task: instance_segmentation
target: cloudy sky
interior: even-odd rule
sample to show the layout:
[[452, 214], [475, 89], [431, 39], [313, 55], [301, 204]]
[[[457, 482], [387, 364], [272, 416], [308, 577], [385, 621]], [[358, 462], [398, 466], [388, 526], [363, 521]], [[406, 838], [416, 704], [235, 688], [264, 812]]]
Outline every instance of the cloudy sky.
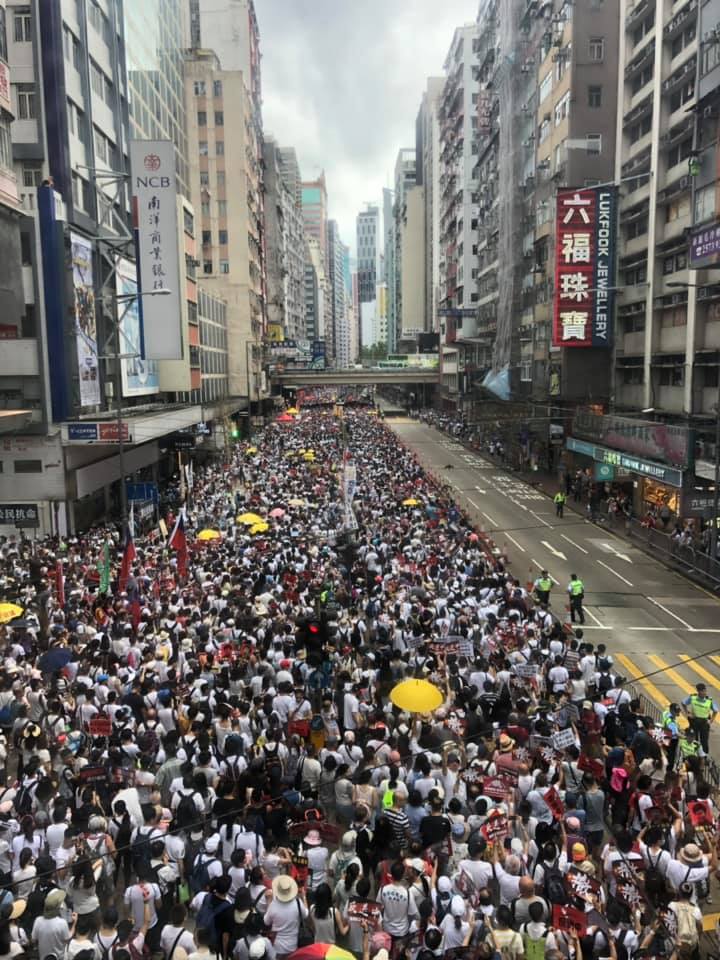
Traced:
[[381, 203], [383, 186], [392, 186], [395, 157], [400, 147], [414, 147], [415, 120], [427, 76], [440, 74], [456, 26], [475, 20], [478, 0], [255, 0], [261, 38], [264, 129], [284, 146], [295, 146], [303, 178], [314, 179], [324, 167], [328, 189], [330, 217], [338, 220], [343, 241], [354, 249], [354, 217], [366, 200]]

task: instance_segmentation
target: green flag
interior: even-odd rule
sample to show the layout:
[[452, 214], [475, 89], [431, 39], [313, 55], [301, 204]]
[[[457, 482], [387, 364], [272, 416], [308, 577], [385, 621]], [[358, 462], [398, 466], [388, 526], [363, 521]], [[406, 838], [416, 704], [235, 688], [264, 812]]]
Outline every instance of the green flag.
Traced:
[[100, 581], [99, 590], [103, 593], [107, 593], [110, 585], [110, 554], [109, 543], [105, 541], [103, 549], [103, 560], [100, 569]]

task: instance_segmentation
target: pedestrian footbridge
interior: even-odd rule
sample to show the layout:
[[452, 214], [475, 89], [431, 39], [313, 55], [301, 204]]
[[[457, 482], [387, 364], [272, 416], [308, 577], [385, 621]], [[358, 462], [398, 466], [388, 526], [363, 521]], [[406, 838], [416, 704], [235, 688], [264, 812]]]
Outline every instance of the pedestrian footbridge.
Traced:
[[362, 369], [364, 370], [288, 371], [272, 374], [271, 379], [274, 383], [284, 386], [344, 385], [405, 384], [438, 383], [440, 370], [405, 367], [393, 370]]

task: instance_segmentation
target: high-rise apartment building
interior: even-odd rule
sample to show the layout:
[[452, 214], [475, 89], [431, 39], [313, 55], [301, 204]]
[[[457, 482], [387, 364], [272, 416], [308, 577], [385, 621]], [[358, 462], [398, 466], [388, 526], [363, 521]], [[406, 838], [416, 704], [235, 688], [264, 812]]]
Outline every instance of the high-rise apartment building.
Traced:
[[397, 323], [395, 309], [395, 297], [394, 293], [395, 287], [395, 222], [393, 208], [393, 190], [389, 188], [383, 188], [383, 256], [381, 276], [382, 281], [386, 283], [388, 290], [388, 344], [397, 344]]
[[[190, 176], [193, 206], [199, 219], [201, 276], [204, 288], [225, 300], [229, 351], [228, 376], [231, 394], [250, 396], [253, 402], [260, 400], [263, 392], [262, 376], [257, 368], [248, 374], [248, 363], [255, 365], [258, 351], [252, 344], [259, 344], [264, 334], [265, 295], [263, 286], [261, 180], [260, 156], [251, 100], [241, 71], [223, 71], [215, 54], [207, 50], [194, 50], [187, 54], [185, 64]], [[233, 189], [235, 182], [243, 182], [243, 190]]]
[[425, 253], [423, 307], [423, 331], [438, 331], [437, 311], [439, 288], [440, 214], [439, 198], [440, 188], [440, 125], [438, 111], [444, 84], [444, 77], [433, 77], [428, 79], [416, 121], [416, 164], [415, 183], [423, 188], [424, 198], [423, 228]]
[[329, 281], [331, 288], [332, 316], [331, 331], [326, 331], [326, 353], [329, 365], [338, 365], [338, 344], [341, 329], [345, 326], [346, 302], [344, 263], [345, 247], [341, 240], [337, 221], [330, 220], [328, 224], [328, 245]]
[[296, 153], [295, 148], [291, 147], [278, 147], [278, 160], [284, 181], [288, 188], [295, 198], [296, 205], [300, 208], [302, 207], [302, 179]]
[[327, 267], [327, 226], [328, 200], [324, 171], [316, 181], [301, 181], [301, 206], [305, 233], [306, 237], [315, 239], [319, 246], [325, 266]]
[[393, 287], [388, 291], [393, 303], [391, 311], [394, 329], [392, 342], [389, 344], [390, 352], [410, 346], [411, 351], [419, 330], [416, 325], [418, 321], [417, 317], [409, 324], [403, 316], [403, 282], [402, 278], [403, 258], [402, 243], [407, 230], [407, 193], [416, 185], [416, 148], [404, 148], [399, 151], [396, 159], [393, 213], [394, 221], [394, 249], [393, 253], [394, 265]]
[[376, 296], [376, 288], [380, 271], [380, 254], [381, 232], [379, 207], [369, 203], [356, 217], [356, 234], [357, 266], [359, 293], [359, 302], [372, 302]]
[[419, 336], [424, 330], [425, 292], [426, 288], [425, 279], [426, 258], [425, 253], [425, 187], [415, 185], [406, 189], [404, 193], [402, 216], [399, 223], [398, 270], [400, 285], [399, 311], [400, 325], [397, 332], [397, 343], [401, 352], [415, 353], [417, 349]]
[[285, 180], [285, 168], [281, 161], [281, 150], [273, 139], [265, 138], [264, 149], [265, 222], [267, 243], [268, 315], [268, 335], [271, 340], [287, 339], [295, 340], [303, 335], [304, 319], [304, 254], [305, 248], [304, 229], [301, 211], [296, 201], [295, 185]]

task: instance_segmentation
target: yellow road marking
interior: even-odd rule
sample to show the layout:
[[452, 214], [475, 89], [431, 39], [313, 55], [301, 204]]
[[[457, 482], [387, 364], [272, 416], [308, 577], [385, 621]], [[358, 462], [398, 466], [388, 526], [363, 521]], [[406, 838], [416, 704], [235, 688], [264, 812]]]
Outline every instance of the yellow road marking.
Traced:
[[615, 659], [621, 663], [626, 671], [636, 680], [640, 683], [653, 700], [663, 709], [669, 705], [670, 701], [652, 682], [644, 677], [642, 673], [626, 655], [622, 654], [615, 654]]
[[687, 655], [679, 655], [679, 658], [692, 670], [696, 673], [708, 684], [714, 687], [715, 689], [720, 690], [720, 679], [700, 665], [696, 662], [690, 662], [691, 658]]
[[690, 684], [672, 668], [659, 656], [652, 654], [648, 654], [648, 659], [668, 676], [681, 690], [690, 695], [696, 692], [694, 687]]

